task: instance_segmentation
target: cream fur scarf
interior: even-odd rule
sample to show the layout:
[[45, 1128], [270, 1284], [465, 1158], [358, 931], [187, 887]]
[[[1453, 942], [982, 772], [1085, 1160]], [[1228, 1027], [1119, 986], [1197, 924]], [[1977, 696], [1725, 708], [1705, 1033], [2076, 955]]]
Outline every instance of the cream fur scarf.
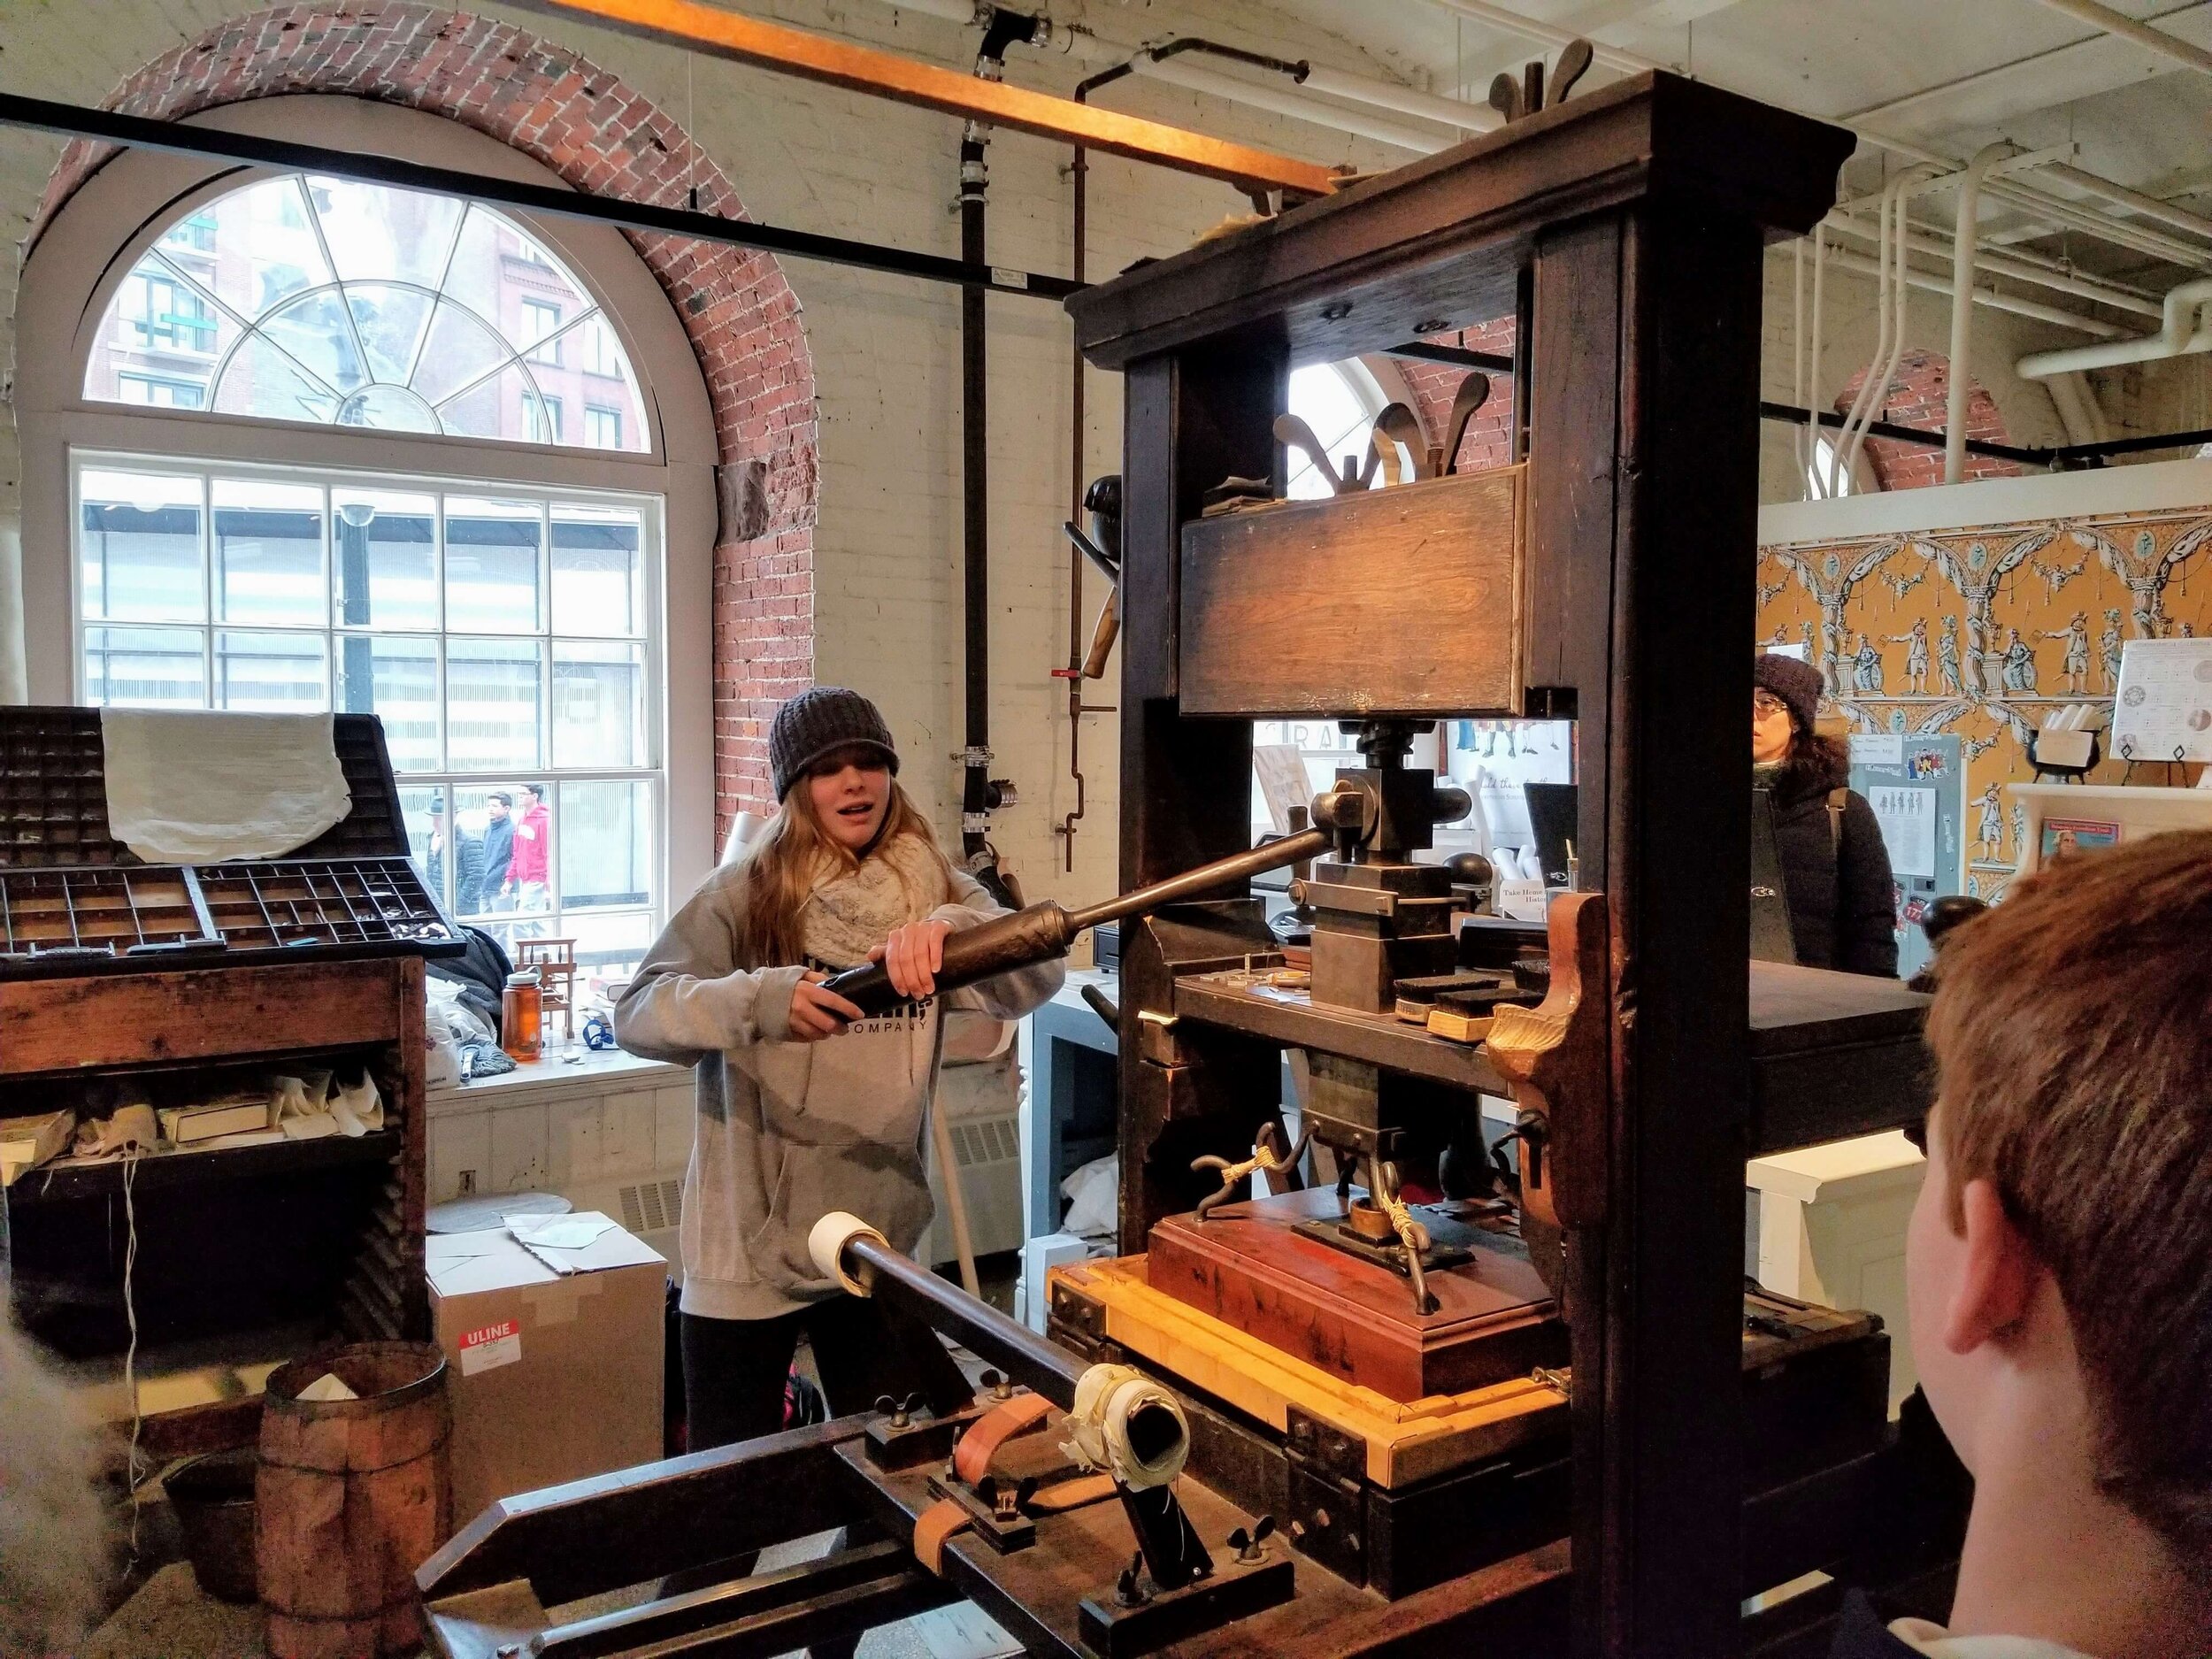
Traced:
[[895, 927], [920, 919], [949, 900], [950, 889], [942, 857], [919, 835], [901, 835], [877, 848], [853, 872], [827, 874], [818, 880], [801, 912], [802, 942], [807, 957], [834, 970], [864, 964]]

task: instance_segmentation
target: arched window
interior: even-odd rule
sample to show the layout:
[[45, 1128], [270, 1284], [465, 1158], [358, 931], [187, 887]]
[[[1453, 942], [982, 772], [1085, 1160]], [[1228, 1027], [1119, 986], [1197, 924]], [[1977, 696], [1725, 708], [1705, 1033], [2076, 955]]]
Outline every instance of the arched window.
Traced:
[[[1289, 412], [1303, 419], [1340, 470], [1346, 457], [1352, 457], [1356, 467], [1363, 469], [1371, 451], [1369, 433], [1371, 421], [1387, 402], [1369, 370], [1356, 360], [1310, 365], [1294, 370], [1290, 378]], [[1296, 449], [1288, 456], [1287, 495], [1294, 499], [1317, 499], [1333, 493], [1310, 458]]]
[[1854, 493], [1855, 480], [1852, 469], [1839, 466], [1836, 444], [1828, 436], [1816, 434], [1812, 440], [1810, 458], [1806, 470], [1808, 497], [1815, 500], [1838, 497]]
[[637, 452], [649, 447], [636, 384], [625, 351], [581, 284], [537, 239], [501, 212], [437, 196], [315, 175], [292, 175], [249, 185], [208, 202], [170, 227], [142, 257], [112, 298], [85, 371], [87, 399], [389, 431]]
[[[523, 219], [447, 197], [311, 174], [263, 174], [135, 150], [100, 168], [48, 225], [24, 267], [18, 338], [42, 346], [19, 364], [17, 403], [24, 449], [26, 650], [35, 700], [242, 710], [370, 711], [382, 719], [412, 854], [452, 913], [503, 938], [573, 937], [584, 976], [622, 977], [643, 953], [669, 904], [712, 864], [711, 634], [705, 604], [668, 598], [709, 593], [715, 529], [713, 419], [696, 357], [659, 283], [618, 231]], [[527, 178], [535, 166], [505, 146], [432, 115], [346, 98], [303, 96], [241, 105], [234, 125]]]

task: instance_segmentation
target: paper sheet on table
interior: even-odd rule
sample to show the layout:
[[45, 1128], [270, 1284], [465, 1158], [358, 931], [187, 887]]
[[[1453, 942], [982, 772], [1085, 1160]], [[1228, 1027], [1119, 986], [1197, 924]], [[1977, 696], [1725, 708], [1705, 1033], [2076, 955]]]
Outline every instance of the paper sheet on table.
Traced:
[[611, 1218], [595, 1211], [565, 1215], [526, 1215], [503, 1216], [502, 1221], [517, 1240], [526, 1246], [555, 1249], [580, 1249], [616, 1227]]
[[140, 857], [152, 864], [207, 863], [236, 858], [279, 856], [311, 841], [346, 817], [351, 798], [334, 749], [333, 715], [244, 714], [225, 711], [103, 709], [102, 726], [110, 833]]

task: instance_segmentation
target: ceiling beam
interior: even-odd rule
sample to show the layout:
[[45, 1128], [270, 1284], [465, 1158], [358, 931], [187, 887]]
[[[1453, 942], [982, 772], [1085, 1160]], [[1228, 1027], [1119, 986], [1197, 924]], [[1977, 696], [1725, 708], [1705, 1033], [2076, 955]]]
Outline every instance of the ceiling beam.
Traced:
[[1337, 177], [1325, 167], [1158, 123], [745, 16], [691, 0], [514, 0], [520, 10], [598, 25], [721, 58], [1218, 180], [1248, 189], [1286, 189], [1309, 196], [1325, 196], [1334, 189]]

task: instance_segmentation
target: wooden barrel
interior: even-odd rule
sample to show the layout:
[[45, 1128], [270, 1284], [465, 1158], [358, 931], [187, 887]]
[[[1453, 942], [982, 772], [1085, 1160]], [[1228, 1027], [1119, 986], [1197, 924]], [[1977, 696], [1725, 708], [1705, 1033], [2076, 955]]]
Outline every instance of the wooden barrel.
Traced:
[[[448, 1445], [451, 1423], [444, 1356], [436, 1344], [373, 1342], [347, 1346], [282, 1366], [267, 1379], [257, 1481], [256, 1560], [260, 1598], [267, 1611], [267, 1647], [275, 1659], [368, 1659], [414, 1650], [422, 1636], [414, 1571], [449, 1535], [451, 1508]], [[359, 1398], [329, 1402], [302, 1401], [297, 1394], [326, 1373], [335, 1373]]]

